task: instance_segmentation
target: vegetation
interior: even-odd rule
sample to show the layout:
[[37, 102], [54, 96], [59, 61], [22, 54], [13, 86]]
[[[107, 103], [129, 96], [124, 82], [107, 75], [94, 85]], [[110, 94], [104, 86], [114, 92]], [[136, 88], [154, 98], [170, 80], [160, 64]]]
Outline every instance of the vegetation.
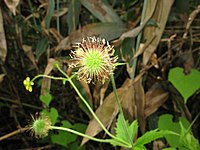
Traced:
[[163, 150], [199, 150], [200, 128], [200, 47], [200, 29], [199, 25], [200, 3], [194, 0], [143, 0], [124, 0], [120, 1], [110, 0], [32, 0], [23, 1], [17, 0], [0, 0], [0, 76], [0, 117], [1, 121], [0, 144], [0, 149], [58, 149], [81, 150], [106, 149]]

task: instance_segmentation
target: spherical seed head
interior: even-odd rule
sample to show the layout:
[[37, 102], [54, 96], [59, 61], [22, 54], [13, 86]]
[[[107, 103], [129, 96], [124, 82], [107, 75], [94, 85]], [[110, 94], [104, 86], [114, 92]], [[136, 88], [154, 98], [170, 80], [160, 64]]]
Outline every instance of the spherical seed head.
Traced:
[[105, 81], [113, 71], [115, 67], [115, 61], [116, 63], [118, 57], [114, 56], [114, 51], [113, 46], [110, 46], [108, 42], [104, 41], [106, 40], [104, 39], [93, 37], [88, 37], [87, 40], [83, 39], [81, 43], [77, 43], [75, 51], [72, 51], [71, 57], [75, 62], [74, 64], [69, 67], [75, 67], [79, 68], [78, 72], [77, 72], [79, 80], [83, 80], [89, 83], [93, 80], [93, 83], [99, 82], [104, 83]]
[[41, 138], [47, 136], [49, 131], [51, 127], [51, 123], [50, 119], [47, 116], [43, 115], [39, 115], [41, 116], [36, 116], [35, 119], [32, 115], [32, 122], [29, 126], [30, 130], [31, 130], [31, 134], [35, 136], [37, 138]]

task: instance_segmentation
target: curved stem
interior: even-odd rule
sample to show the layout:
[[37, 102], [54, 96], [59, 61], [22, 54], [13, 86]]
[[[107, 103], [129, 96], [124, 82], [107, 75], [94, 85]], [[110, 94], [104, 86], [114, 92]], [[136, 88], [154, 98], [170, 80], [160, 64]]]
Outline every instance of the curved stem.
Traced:
[[58, 66], [60, 65], [56, 65], [57, 69], [68, 79], [68, 81], [74, 89], [78, 95], [84, 103], [90, 112], [101, 127], [105, 132], [107, 134], [112, 138], [120, 142], [121, 143], [123, 143], [127, 145], [125, 146], [129, 146], [129, 143], [125, 142], [125, 141], [118, 138], [109, 132], [103, 124], [99, 119], [95, 113], [92, 109], [91, 107], [81, 94], [71, 79], [72, 78], [69, 78], [67, 74]]
[[37, 78], [44, 77], [56, 80], [66, 80], [67, 82], [68, 79], [61, 77], [57, 77], [46, 75], [40, 74], [36, 76], [30, 81], [33, 81], [37, 79]]
[[110, 76], [112, 84], [114, 93], [115, 94], [115, 98], [120, 112], [122, 115], [122, 122], [125, 133], [128, 139], [130, 144], [131, 144], [131, 145], [133, 149], [134, 144], [133, 143], [133, 138], [132, 140], [128, 132], [128, 130], [126, 124], [126, 123], [123, 112], [119, 99], [117, 92], [117, 91], [114, 79], [113, 73], [112, 72]]
[[62, 130], [65, 131], [78, 135], [89, 139], [97, 142], [109, 143], [109, 139], [100, 139], [87, 135], [72, 129], [66, 128], [64, 127], [50, 126], [50, 129]]

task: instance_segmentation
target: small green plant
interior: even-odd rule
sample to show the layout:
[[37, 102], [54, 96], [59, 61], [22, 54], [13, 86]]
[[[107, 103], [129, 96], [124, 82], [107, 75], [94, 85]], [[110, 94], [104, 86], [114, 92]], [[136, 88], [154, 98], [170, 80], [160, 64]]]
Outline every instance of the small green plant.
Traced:
[[169, 75], [168, 79], [180, 93], [183, 97], [186, 104], [188, 98], [194, 94], [199, 88], [200, 90], [200, 72], [198, 70], [194, 69], [191, 70], [190, 74], [186, 75], [184, 73], [183, 68], [175, 67], [177, 68], [174, 68], [170, 69]]
[[[34, 118], [30, 126], [29, 126], [32, 132], [37, 137], [43, 137], [49, 134], [49, 130], [59, 130], [59, 134], [51, 137], [53, 142], [58, 143], [61, 145], [65, 145], [67, 140], [62, 140], [66, 142], [62, 142], [58, 139], [63, 138], [67, 138], [67, 134], [62, 131], [66, 131], [73, 134], [84, 137], [97, 142], [109, 143], [115, 146], [119, 146], [136, 150], [144, 150], [146, 149], [144, 145], [152, 141], [165, 135], [172, 134], [176, 134], [170, 131], [160, 131], [156, 129], [146, 133], [137, 139], [138, 124], [136, 120], [129, 124], [125, 119], [123, 113], [122, 108], [120, 104], [114, 79], [113, 72], [116, 66], [121, 65], [121, 64], [116, 62], [118, 58], [114, 54], [113, 46], [110, 46], [108, 42], [104, 39], [92, 37], [88, 37], [85, 41], [85, 39], [80, 43], [77, 44], [76, 49], [71, 55], [73, 62], [70, 67], [79, 69], [70, 77], [61, 69], [61, 65], [57, 61], [54, 65], [57, 70], [64, 76], [62, 77], [57, 77], [45, 75], [39, 75], [35, 76], [31, 81], [28, 76], [24, 82], [24, 85], [29, 92], [31, 92], [34, 81], [40, 77], [44, 77], [56, 80], [60, 80], [64, 83], [69, 82], [85, 105], [88, 109], [94, 118], [105, 132], [110, 138], [108, 139], [101, 139], [84, 134], [79, 130], [71, 125], [68, 121], [62, 121], [62, 126], [55, 126], [55, 123], [58, 116], [57, 110], [54, 108], [49, 109], [51, 111], [43, 110], [39, 117]], [[72, 79], [77, 79], [82, 80], [88, 83], [92, 82], [94, 84], [98, 82], [103, 83], [110, 77], [117, 104], [118, 104], [119, 112], [115, 130], [116, 130], [116, 134], [111, 134], [99, 119], [87, 101], [82, 95], [79, 90], [74, 83]], [[40, 100], [48, 107], [52, 99], [52, 95], [48, 94], [45, 96], [41, 96]], [[77, 137], [71, 136], [72, 141]]]
[[[172, 115], [166, 114], [161, 116], [160, 116], [158, 124], [159, 128], [159, 129], [164, 130], [168, 130], [172, 131], [177, 134], [173, 134], [165, 135], [167, 142], [170, 144], [171, 148], [167, 148], [164, 150], [173, 149], [177, 149], [177, 148], [181, 150], [199, 150], [200, 148], [200, 146], [198, 140], [192, 135], [191, 128], [192, 125], [196, 119], [190, 124], [187, 120], [186, 118], [182, 117], [179, 118], [179, 122], [176, 122], [178, 123], [172, 121]], [[195, 118], [198, 118], [199, 114], [198, 116]]]

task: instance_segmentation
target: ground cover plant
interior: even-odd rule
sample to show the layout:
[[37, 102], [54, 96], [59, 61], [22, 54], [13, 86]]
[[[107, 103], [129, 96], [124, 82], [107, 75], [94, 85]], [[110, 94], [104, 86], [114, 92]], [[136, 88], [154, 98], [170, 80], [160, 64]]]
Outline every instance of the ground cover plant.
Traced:
[[199, 119], [200, 97], [199, 93], [200, 85], [200, 49], [199, 38], [200, 28], [199, 23], [200, 3], [194, 0], [140, 0], [126, 0], [122, 1], [106, 0], [93, 1], [89, 0], [49, 0], [17, 1], [0, 0], [0, 7], [0, 66], [0, 119], [0, 148], [5, 149], [60, 149], [79, 150], [107, 149], [162, 150], [173, 150], [177, 149], [186, 150], [199, 150], [200, 129]]

